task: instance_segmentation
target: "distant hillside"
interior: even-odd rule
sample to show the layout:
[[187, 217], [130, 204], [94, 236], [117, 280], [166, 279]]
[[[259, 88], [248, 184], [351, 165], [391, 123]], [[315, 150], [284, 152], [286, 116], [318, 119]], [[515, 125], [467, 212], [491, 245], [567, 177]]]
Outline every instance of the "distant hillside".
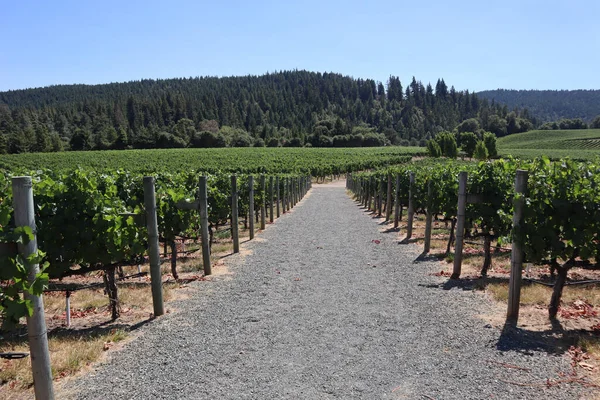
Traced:
[[588, 123], [600, 114], [600, 90], [509, 90], [499, 89], [479, 92], [476, 94], [480, 97], [495, 101], [499, 103], [507, 105], [509, 109], [520, 108], [518, 109], [527, 108], [531, 116], [542, 122], [557, 121], [564, 118], [572, 119], [575, 118], [580, 118]]
[[318, 73], [306, 71], [284, 71], [259, 76], [225, 77], [204, 77], [138, 81], [97, 85], [64, 85], [33, 89], [0, 92], [0, 153], [43, 152], [47, 151], [185, 147], [298, 146], [308, 145], [323, 147], [381, 146], [387, 144], [420, 145], [440, 131], [453, 129], [466, 120], [471, 120], [473, 129], [489, 130], [500, 136], [530, 129], [531, 124], [522, 114], [509, 112], [507, 106], [493, 105], [468, 91], [457, 91], [440, 79], [435, 86], [425, 85], [414, 78], [404, 86], [397, 77], [392, 76], [384, 83], [369, 79], [358, 79], [333, 73]]
[[573, 159], [594, 159], [600, 156], [600, 129], [588, 129], [584, 130], [538, 130], [515, 134], [504, 137], [498, 139], [497, 144], [500, 155], [510, 155], [522, 158], [532, 158], [544, 155], [554, 159], [569, 157]]

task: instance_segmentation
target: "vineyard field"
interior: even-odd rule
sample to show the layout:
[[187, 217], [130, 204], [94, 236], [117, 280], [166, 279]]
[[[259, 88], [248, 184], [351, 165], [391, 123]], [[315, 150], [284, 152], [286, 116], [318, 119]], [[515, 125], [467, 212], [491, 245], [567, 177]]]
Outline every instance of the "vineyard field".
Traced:
[[[409, 196], [416, 213], [428, 213], [444, 221], [452, 221], [452, 231], [458, 216], [458, 174], [463, 171], [469, 173], [466, 185], [466, 194], [477, 196], [480, 200], [467, 204], [465, 236], [484, 238], [486, 259], [481, 271], [481, 276], [486, 276], [491, 260], [491, 242], [496, 239], [498, 248], [512, 242], [519, 243], [522, 247], [526, 262], [541, 265], [548, 265], [558, 273], [551, 305], [549, 309], [551, 318], [555, 317], [558, 310], [561, 293], [569, 270], [580, 263], [590, 269], [600, 269], [600, 247], [597, 240], [600, 230], [600, 162], [581, 162], [565, 159], [555, 163], [546, 157], [531, 161], [521, 160], [499, 160], [477, 163], [459, 163], [454, 161], [432, 162], [417, 162], [351, 175], [360, 200], [370, 208], [371, 200], [379, 198], [380, 210], [382, 199], [386, 198], [388, 179], [392, 178], [390, 190], [394, 193], [396, 189], [392, 183], [396, 179], [402, 205], [407, 205]], [[528, 171], [529, 177], [526, 187], [523, 225], [516, 231], [511, 224], [514, 211], [513, 203], [516, 197], [514, 186], [516, 173], [519, 169]], [[409, 171], [415, 174], [414, 184], [409, 183]], [[445, 253], [450, 253], [452, 235]]]
[[70, 170], [77, 167], [90, 168], [96, 171], [113, 171], [119, 169], [135, 173], [202, 171], [211, 173], [224, 172], [241, 172], [245, 173], [264, 172], [288, 173], [295, 172], [309, 173], [314, 176], [357, 170], [404, 161], [407, 156], [417, 156], [425, 154], [425, 149], [417, 147], [381, 147], [377, 148], [229, 148], [207, 149], [163, 149], [96, 151], [49, 153], [31, 153], [0, 156], [0, 167], [11, 171], [20, 172], [42, 169], [50, 169], [54, 171]]
[[511, 135], [498, 139], [498, 145], [499, 153], [504, 156], [509, 155], [516, 157], [529, 159], [545, 155], [553, 159], [558, 159], [568, 157], [580, 160], [592, 160], [600, 155], [600, 129], [590, 129], [586, 130], [562, 130], [552, 131], [540, 130]]

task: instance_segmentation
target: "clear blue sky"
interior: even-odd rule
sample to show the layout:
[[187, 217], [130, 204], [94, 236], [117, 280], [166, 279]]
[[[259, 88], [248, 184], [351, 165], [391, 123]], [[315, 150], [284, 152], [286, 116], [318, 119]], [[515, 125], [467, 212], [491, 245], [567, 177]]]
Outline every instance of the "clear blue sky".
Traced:
[[399, 76], [404, 85], [414, 76], [425, 83], [441, 78], [458, 89], [480, 90], [500, 88], [527, 89], [600, 89], [600, 30], [597, 25], [600, 9], [599, 0], [544, 1], [516, 0], [495, 1], [388, 0], [218, 1], [112, 1], [54, 1], [2, 0], [0, 7], [0, 91], [57, 84], [117, 82], [150, 78], [245, 75], [292, 69], [335, 72], [362, 78], [370, 78], [385, 82], [390, 75]]

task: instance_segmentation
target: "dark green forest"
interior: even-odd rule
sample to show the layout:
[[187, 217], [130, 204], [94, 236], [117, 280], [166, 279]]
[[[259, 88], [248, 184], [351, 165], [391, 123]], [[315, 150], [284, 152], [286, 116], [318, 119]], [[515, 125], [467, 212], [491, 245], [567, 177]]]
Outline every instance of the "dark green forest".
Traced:
[[358, 79], [333, 73], [319, 73], [294, 70], [255, 76], [231, 77], [203, 77], [137, 81], [96, 85], [62, 85], [4, 92], [0, 92], [0, 152], [8, 153], [139, 148], [275, 146], [301, 146], [338, 147], [396, 145], [421, 145], [440, 132], [454, 130], [480, 132], [489, 131], [499, 136], [530, 130], [539, 123], [526, 109], [509, 112], [509, 107], [486, 99], [468, 91], [458, 91], [439, 79], [434, 86], [413, 79], [405, 87], [398, 77], [392, 76], [384, 83], [369, 79]]
[[557, 122], [564, 119], [580, 119], [586, 123], [592, 122], [596, 117], [600, 115], [600, 90], [511, 90], [499, 89], [479, 92], [477, 94], [479, 97], [507, 105], [509, 109], [519, 108], [520, 109], [527, 108], [529, 112], [542, 122]]

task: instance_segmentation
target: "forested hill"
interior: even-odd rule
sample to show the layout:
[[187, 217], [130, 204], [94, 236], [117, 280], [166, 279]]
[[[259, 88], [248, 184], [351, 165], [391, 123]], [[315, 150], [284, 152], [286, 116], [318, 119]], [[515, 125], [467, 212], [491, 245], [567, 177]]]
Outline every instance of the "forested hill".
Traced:
[[525, 115], [508, 111], [508, 107], [492, 104], [467, 91], [456, 91], [441, 79], [433, 87], [413, 79], [406, 87], [393, 75], [384, 83], [368, 79], [356, 79], [338, 74], [301, 71], [286, 71], [258, 76], [230, 77], [221, 78], [207, 77], [138, 81], [97, 85], [64, 85], [4, 92], [0, 92], [0, 152], [56, 151], [64, 149], [78, 150], [120, 148], [247, 146], [271, 145], [355, 146], [393, 144], [420, 144], [440, 131], [453, 129], [463, 121], [469, 119], [471, 128], [493, 131], [499, 136], [525, 130], [531, 126]]
[[509, 109], [520, 108], [527, 108], [531, 114], [542, 122], [557, 121], [563, 119], [572, 119], [579, 118], [586, 122], [592, 121], [596, 116], [600, 115], [600, 90], [509, 90], [499, 89], [479, 92], [476, 94], [480, 97], [495, 101], [499, 103], [507, 105]]

